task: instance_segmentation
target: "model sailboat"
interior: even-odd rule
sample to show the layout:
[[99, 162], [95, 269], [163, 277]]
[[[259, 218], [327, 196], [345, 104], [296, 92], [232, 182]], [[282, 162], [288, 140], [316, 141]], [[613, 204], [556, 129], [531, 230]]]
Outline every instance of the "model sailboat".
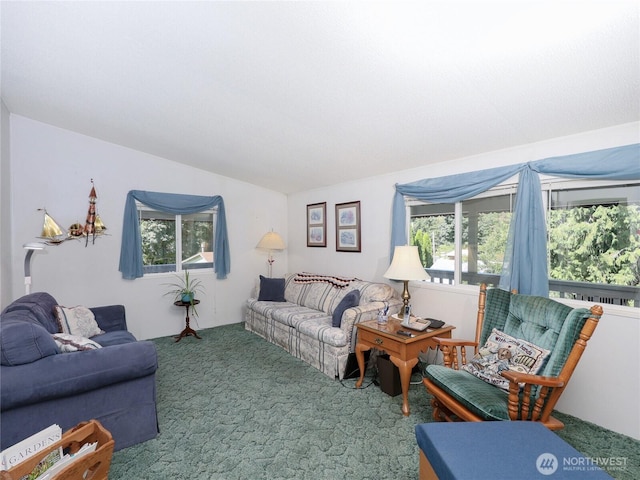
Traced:
[[40, 238], [44, 240], [47, 245], [56, 245], [61, 243], [68, 239], [66, 231], [60, 227], [56, 221], [49, 215], [45, 208], [39, 210], [44, 212], [44, 216], [42, 232]]
[[96, 235], [103, 234], [106, 229], [107, 231], [107, 228], [102, 221], [98, 213], [96, 216], [94, 226], [96, 234]]

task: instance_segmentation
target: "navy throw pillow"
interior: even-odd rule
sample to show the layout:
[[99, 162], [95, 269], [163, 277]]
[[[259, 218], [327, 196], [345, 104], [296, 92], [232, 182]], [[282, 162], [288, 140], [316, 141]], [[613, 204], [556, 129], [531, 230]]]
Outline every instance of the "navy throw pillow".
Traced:
[[359, 305], [360, 297], [360, 291], [356, 289], [348, 293], [340, 302], [334, 311], [332, 317], [332, 327], [340, 327], [344, 311], [349, 308], [354, 307]]
[[58, 302], [49, 294], [45, 292], [36, 292], [24, 296], [14, 301], [3, 311], [3, 315], [15, 311], [22, 311], [28, 313], [32, 319], [40, 324], [50, 333], [56, 333], [60, 332], [54, 312], [54, 307]]
[[285, 278], [267, 278], [261, 275], [260, 276], [260, 284], [259, 301], [264, 301], [285, 302], [284, 292], [285, 290]]
[[0, 325], [0, 364], [7, 366], [13, 366], [31, 363], [51, 355], [58, 354], [59, 350], [54, 340], [49, 332], [41, 325], [35, 321], [26, 321], [19, 319], [23, 312], [15, 311], [2, 315], [2, 321]]

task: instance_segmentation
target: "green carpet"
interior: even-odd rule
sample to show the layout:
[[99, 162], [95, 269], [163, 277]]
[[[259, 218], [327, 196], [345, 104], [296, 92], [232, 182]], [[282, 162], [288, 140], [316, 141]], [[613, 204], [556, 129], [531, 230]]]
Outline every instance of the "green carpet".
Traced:
[[[409, 391], [411, 415], [405, 418], [401, 412], [401, 396], [390, 397], [374, 385], [358, 390], [354, 389], [355, 379], [340, 381], [332, 379], [257, 336], [244, 330], [244, 324], [236, 324], [199, 331], [202, 341], [189, 336], [176, 344], [172, 337], [156, 339], [159, 358], [157, 388], [160, 434], [156, 439], [113, 453], [110, 480], [177, 479], [230, 480], [239, 479], [394, 479], [418, 479], [418, 451], [414, 431], [415, 424], [431, 421], [431, 410], [426, 390], [422, 384], [413, 384]], [[624, 469], [610, 472], [616, 478], [631, 479], [640, 478], [640, 442], [566, 415], [557, 414], [568, 425], [559, 435], [584, 454], [593, 457], [624, 457], [627, 464]], [[420, 381], [419, 375], [414, 375], [413, 381]]]

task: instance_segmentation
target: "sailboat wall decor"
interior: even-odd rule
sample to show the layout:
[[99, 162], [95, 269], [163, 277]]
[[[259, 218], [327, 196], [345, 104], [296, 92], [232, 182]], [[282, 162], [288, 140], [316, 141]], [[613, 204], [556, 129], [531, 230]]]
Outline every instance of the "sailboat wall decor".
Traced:
[[102, 221], [99, 214], [96, 214], [94, 226], [96, 235], [100, 235], [105, 233], [103, 232], [108, 229], [107, 228]]
[[63, 242], [68, 239], [66, 231], [60, 227], [56, 221], [49, 215], [45, 208], [37, 209], [44, 212], [43, 226], [41, 234], [39, 238], [43, 239], [47, 245], [57, 245]]
[[45, 208], [37, 209], [45, 213], [44, 214], [42, 233], [39, 238], [43, 239], [47, 245], [58, 245], [70, 239], [79, 239], [84, 236], [85, 238], [85, 246], [88, 246], [90, 235], [94, 245], [96, 236], [106, 235], [107, 228], [96, 211], [96, 207], [97, 195], [91, 178], [92, 187], [89, 196], [89, 207], [85, 224], [75, 223], [69, 227], [68, 232], [59, 225], [48, 213]]

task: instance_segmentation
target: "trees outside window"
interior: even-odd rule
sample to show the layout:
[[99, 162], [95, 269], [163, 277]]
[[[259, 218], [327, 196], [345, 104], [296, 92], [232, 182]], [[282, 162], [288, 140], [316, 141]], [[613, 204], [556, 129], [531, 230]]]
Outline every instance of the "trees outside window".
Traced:
[[640, 283], [640, 184], [597, 187], [553, 189], [549, 193], [548, 229], [549, 235], [549, 278], [559, 281], [586, 282], [595, 284], [637, 287]]
[[454, 272], [457, 268], [461, 269], [461, 284], [477, 284], [482, 283], [497, 284], [502, 266], [511, 216], [512, 194], [494, 195], [465, 200], [461, 204], [460, 230], [461, 256], [459, 266], [455, 255], [456, 247], [455, 225], [457, 220], [454, 205], [450, 204], [429, 205], [425, 204], [411, 206], [411, 244], [418, 246], [419, 254], [425, 268], [430, 269], [432, 275], [444, 277], [440, 283], [454, 284]]
[[140, 205], [139, 210], [140, 228], [142, 241], [143, 267], [144, 273], [177, 272], [189, 269], [213, 269], [213, 254], [215, 215], [215, 210], [185, 215], [176, 215], [152, 210]]
[[[640, 276], [640, 184], [624, 184], [616, 182], [609, 183], [565, 182], [543, 186], [544, 196], [548, 209], [548, 249], [550, 288], [552, 296], [564, 296], [586, 300], [594, 297], [574, 292], [592, 290], [594, 286], [605, 291], [622, 291], [612, 303], [638, 307]], [[503, 194], [497, 189], [461, 203], [457, 215], [453, 204], [426, 204], [417, 202], [410, 206], [410, 244], [418, 246], [420, 257], [433, 282], [453, 284], [455, 270], [460, 270], [459, 282], [463, 284], [487, 283], [497, 285], [502, 267], [515, 193]], [[457, 243], [461, 254], [459, 261], [455, 255]], [[602, 294], [597, 301], [607, 302], [606, 294]], [[459, 235], [454, 234], [459, 221]]]

